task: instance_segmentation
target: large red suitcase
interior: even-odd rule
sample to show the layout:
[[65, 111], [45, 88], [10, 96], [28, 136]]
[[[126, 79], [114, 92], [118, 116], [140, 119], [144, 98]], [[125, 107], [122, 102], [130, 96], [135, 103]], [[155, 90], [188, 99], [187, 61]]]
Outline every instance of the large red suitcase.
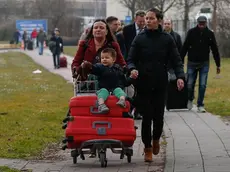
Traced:
[[114, 96], [112, 95], [108, 97], [108, 98], [105, 103], [108, 107], [110, 110], [108, 114], [99, 114], [96, 107], [97, 98], [96, 95], [91, 95], [89, 96], [78, 96], [71, 98], [69, 105], [70, 112], [71, 116], [94, 116], [103, 117], [107, 116], [112, 117], [125, 117], [129, 116], [128, 114], [130, 111], [130, 104], [127, 100], [126, 103], [126, 108], [122, 108], [115, 104], [119, 100]]
[[67, 58], [65, 56], [61, 56], [63, 57], [60, 57], [60, 67], [67, 67]]
[[[68, 126], [67, 126], [65, 134], [66, 134], [66, 138], [69, 140], [67, 146], [70, 149], [80, 148], [85, 141], [94, 140], [94, 139], [98, 139], [102, 141], [107, 139], [111, 139], [121, 141], [125, 147], [130, 147], [133, 145], [136, 138], [136, 132], [134, 124], [134, 120], [130, 118], [122, 118], [100, 117], [92, 117], [75, 116], [73, 121], [68, 122]], [[117, 145], [119, 147], [115, 147], [113, 148], [118, 148], [121, 146]]]

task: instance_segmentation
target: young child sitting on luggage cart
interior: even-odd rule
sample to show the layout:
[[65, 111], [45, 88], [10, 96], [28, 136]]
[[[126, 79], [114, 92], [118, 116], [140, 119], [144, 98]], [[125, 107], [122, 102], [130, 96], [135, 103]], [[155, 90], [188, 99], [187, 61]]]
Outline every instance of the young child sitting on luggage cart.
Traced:
[[122, 67], [117, 64], [115, 64], [116, 58], [116, 51], [112, 48], [107, 48], [101, 51], [101, 63], [96, 63], [98, 64], [93, 65], [89, 62], [85, 61], [82, 63], [81, 67], [83, 71], [90, 71], [90, 73], [95, 75], [99, 77], [98, 78], [99, 89], [101, 89], [96, 92], [98, 99], [98, 105], [99, 103], [98, 111], [102, 113], [107, 113], [110, 109], [106, 106], [105, 102], [110, 94], [111, 93], [116, 96], [119, 100], [116, 104], [123, 108], [127, 107], [126, 106], [126, 95], [124, 91], [123, 92], [124, 87], [131, 85], [133, 79], [131, 77], [127, 78], [125, 76]]

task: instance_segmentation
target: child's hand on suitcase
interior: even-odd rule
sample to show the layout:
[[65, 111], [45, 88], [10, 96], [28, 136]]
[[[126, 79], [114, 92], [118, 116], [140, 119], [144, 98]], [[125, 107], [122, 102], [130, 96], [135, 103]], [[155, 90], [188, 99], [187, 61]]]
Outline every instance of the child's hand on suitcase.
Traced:
[[184, 87], [184, 81], [182, 79], [178, 79], [177, 82], [177, 86], [179, 91], [181, 91]]

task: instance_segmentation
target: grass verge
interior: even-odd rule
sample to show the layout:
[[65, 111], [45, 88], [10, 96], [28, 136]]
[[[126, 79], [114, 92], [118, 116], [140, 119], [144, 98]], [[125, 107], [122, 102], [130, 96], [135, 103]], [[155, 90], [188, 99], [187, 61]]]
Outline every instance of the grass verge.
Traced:
[[0, 166], [0, 172], [20, 172], [20, 170], [12, 169], [5, 166]]
[[[230, 82], [230, 58], [222, 58], [221, 61], [221, 72], [219, 76], [217, 76], [216, 71], [216, 67], [215, 63], [213, 59], [210, 60], [210, 69], [209, 71], [208, 82], [204, 101], [205, 107], [207, 111], [213, 114], [222, 116], [223, 117], [229, 117], [230, 115], [230, 86], [229, 88]], [[197, 99], [198, 95], [199, 75], [196, 83], [195, 96], [194, 103], [196, 104]]]
[[76, 54], [77, 50], [77, 46], [65, 46], [64, 49], [64, 53], [70, 56], [74, 57]]
[[212, 113], [217, 115], [224, 116], [230, 116], [230, 86], [229, 88], [230, 82], [230, 58], [222, 58], [221, 65], [221, 73], [218, 77], [216, 74], [216, 68], [215, 64], [213, 60], [211, 60], [211, 65], [209, 74], [208, 81], [207, 89], [204, 103], [207, 110]]
[[[64, 132], [61, 128], [62, 120], [66, 114], [69, 99], [72, 95], [72, 86], [59, 76], [51, 73], [46, 70], [32, 61], [31, 58], [21, 53], [13, 52], [0, 54], [0, 101], [1, 99], [0, 108], [0, 157], [9, 158], [29, 158], [37, 155], [46, 147], [51, 143], [60, 141], [63, 135], [64, 137]], [[34, 74], [31, 72], [37, 69], [39, 69], [43, 72], [40, 74]]]

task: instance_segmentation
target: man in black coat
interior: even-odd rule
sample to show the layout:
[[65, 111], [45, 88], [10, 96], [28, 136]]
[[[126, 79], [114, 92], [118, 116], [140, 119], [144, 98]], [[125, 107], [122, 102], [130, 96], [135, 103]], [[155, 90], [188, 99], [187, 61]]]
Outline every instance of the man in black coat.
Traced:
[[[173, 30], [172, 25], [172, 21], [169, 19], [165, 19], [163, 22], [163, 27], [164, 31], [170, 34], [174, 40], [178, 49], [179, 53], [181, 50], [182, 46], [182, 42], [181, 37], [178, 33]], [[169, 74], [169, 80], [171, 81], [175, 79], [175, 73], [173, 69], [172, 68], [171, 64], [169, 64], [168, 66], [169, 72], [168, 70]]]
[[187, 66], [188, 82], [188, 109], [192, 109], [193, 105], [194, 93], [194, 89], [197, 77], [198, 72], [199, 74], [199, 89], [197, 105], [198, 107], [198, 112], [206, 112], [203, 101], [204, 101], [205, 94], [207, 82], [209, 69], [209, 60], [210, 48], [212, 51], [213, 55], [217, 68], [217, 74], [221, 73], [220, 72], [220, 57], [215, 37], [214, 33], [207, 26], [207, 18], [204, 16], [200, 16], [197, 20], [198, 24], [197, 26], [189, 30], [187, 34], [186, 38], [181, 51], [181, 55], [183, 62], [187, 52], [188, 54], [188, 62]]
[[127, 53], [128, 53], [129, 50], [132, 42], [136, 35], [144, 28], [145, 24], [145, 12], [140, 10], [141, 11], [137, 11], [135, 15], [134, 23], [128, 25], [123, 28], [123, 34], [124, 36], [126, 49]]
[[166, 19], [165, 21], [164, 19], [163, 28], [164, 26], [164, 31], [170, 34], [173, 38], [177, 46], [179, 53], [181, 50], [182, 46], [182, 42], [181, 37], [178, 33], [173, 30], [172, 25], [172, 21], [170, 19]]

